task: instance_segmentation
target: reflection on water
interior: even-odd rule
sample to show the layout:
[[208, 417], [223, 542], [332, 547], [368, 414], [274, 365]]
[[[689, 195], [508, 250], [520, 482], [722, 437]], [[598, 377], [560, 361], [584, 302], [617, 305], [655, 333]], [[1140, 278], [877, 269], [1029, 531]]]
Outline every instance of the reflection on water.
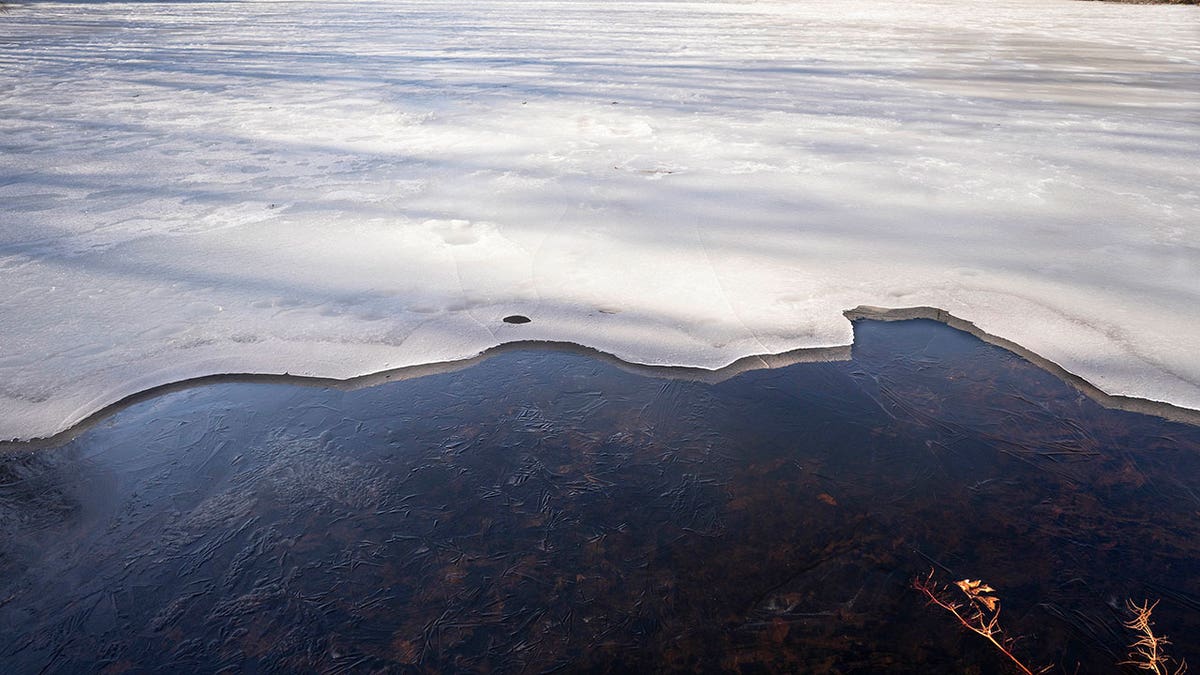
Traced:
[[0, 456], [0, 664], [5, 672], [190, 670], [501, 671], [672, 669], [1006, 672], [1003, 658], [924, 603], [908, 582], [935, 567], [943, 580], [980, 576], [1000, 590], [1007, 627], [1027, 661], [1087, 672], [1114, 670], [1128, 643], [1119, 609], [1127, 597], [1162, 599], [1154, 618], [1178, 656], [1200, 657], [1200, 429], [1100, 407], [1060, 381], [1003, 350], [931, 321], [892, 323], [858, 322], [854, 360], [751, 372], [717, 385], [637, 376], [583, 355], [534, 350], [506, 353], [459, 372], [347, 392], [265, 384], [211, 385], [165, 395], [127, 409], [60, 448]]

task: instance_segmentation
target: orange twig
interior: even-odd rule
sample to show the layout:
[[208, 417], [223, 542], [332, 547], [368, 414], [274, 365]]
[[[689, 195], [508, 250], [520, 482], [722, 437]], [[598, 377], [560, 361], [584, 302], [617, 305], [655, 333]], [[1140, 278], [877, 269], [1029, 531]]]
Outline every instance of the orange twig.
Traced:
[[[965, 579], [955, 583], [969, 600], [969, 611], [961, 603], [946, 599], [943, 595], [944, 589], [933, 580], [934, 573], [932, 569], [925, 579], [918, 578], [914, 580], [913, 587], [927, 596], [931, 604], [937, 605], [954, 615], [962, 626], [986, 639], [1002, 653], [1010, 659], [1024, 675], [1036, 675], [1034, 671], [1019, 660], [1010, 650], [1012, 640], [1001, 640], [996, 638], [1002, 633], [998, 621], [1000, 611], [999, 598], [993, 595], [994, 589], [980, 581]], [[1046, 668], [1035, 672], [1046, 672]]]
[[1186, 661], [1180, 661], [1173, 671], [1171, 668], [1172, 660], [1166, 656], [1163, 648], [1170, 643], [1166, 636], [1156, 636], [1152, 628], [1151, 615], [1158, 602], [1151, 604], [1148, 600], [1139, 605], [1127, 599], [1127, 608], [1133, 617], [1123, 625], [1138, 634], [1138, 639], [1131, 644], [1130, 660], [1124, 662], [1120, 665], [1131, 665], [1155, 675], [1183, 675], [1187, 670]]

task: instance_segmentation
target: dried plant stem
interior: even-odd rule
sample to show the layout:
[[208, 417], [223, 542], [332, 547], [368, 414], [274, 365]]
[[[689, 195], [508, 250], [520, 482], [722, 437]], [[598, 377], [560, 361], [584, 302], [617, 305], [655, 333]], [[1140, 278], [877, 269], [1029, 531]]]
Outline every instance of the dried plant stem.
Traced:
[[1163, 648], [1170, 643], [1166, 636], [1155, 635], [1152, 628], [1151, 615], [1158, 603], [1157, 601], [1151, 604], [1148, 600], [1139, 605], [1127, 599], [1127, 609], [1133, 617], [1123, 625], [1138, 634], [1138, 639], [1131, 644], [1130, 660], [1121, 663], [1124, 665], [1131, 665], [1155, 675], [1183, 675], [1187, 669], [1186, 661], [1181, 661], [1172, 671], [1171, 667], [1172, 661], [1166, 655]]
[[964, 580], [955, 583], [967, 596], [970, 601], [970, 612], [964, 616], [964, 606], [960, 603], [948, 600], [942, 597], [943, 590], [933, 579], [932, 569], [927, 577], [915, 579], [912, 586], [926, 595], [930, 603], [938, 606], [949, 612], [959, 621], [962, 626], [986, 639], [1011, 660], [1021, 673], [1029, 675], [1045, 671], [1033, 671], [1016, 657], [1010, 650], [1011, 640], [1000, 640], [996, 638], [1001, 632], [998, 622], [999, 610], [999, 599], [988, 594], [994, 590], [978, 581]]

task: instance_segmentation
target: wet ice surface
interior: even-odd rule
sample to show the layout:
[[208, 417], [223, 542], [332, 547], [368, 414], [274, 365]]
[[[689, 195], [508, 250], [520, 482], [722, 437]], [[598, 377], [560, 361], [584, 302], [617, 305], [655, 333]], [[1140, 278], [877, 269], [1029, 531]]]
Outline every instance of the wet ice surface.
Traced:
[[1006, 663], [923, 602], [907, 582], [935, 566], [943, 580], [981, 577], [1000, 590], [1006, 626], [1029, 662], [1107, 673], [1125, 654], [1119, 607], [1126, 597], [1162, 599], [1155, 618], [1178, 656], [1200, 657], [1200, 429], [1101, 407], [1014, 355], [931, 321], [890, 324], [859, 322], [854, 360], [750, 372], [717, 385], [639, 376], [583, 355], [535, 350], [508, 352], [466, 370], [350, 392], [266, 384], [213, 385], [170, 394], [126, 409], [59, 449], [7, 454], [0, 464], [0, 664], [5, 673], [215, 669], [361, 672], [387, 669], [537, 672], [565, 665], [574, 670], [751, 669], [919, 672], [1005, 672]]
[[[584, 343], [633, 362], [717, 367], [746, 355], [849, 343], [850, 327], [840, 313], [858, 305], [940, 307], [1060, 364], [1106, 391], [1200, 408], [1200, 124], [1200, 58], [1195, 8], [1045, 1], [860, 3], [839, 1], [734, 3], [289, 1], [18, 3], [0, 27], [0, 438], [47, 436], [122, 397], [164, 383], [212, 373], [261, 372], [347, 377], [417, 363], [459, 359], [514, 338]], [[501, 321], [514, 313], [532, 318], [526, 326]]]

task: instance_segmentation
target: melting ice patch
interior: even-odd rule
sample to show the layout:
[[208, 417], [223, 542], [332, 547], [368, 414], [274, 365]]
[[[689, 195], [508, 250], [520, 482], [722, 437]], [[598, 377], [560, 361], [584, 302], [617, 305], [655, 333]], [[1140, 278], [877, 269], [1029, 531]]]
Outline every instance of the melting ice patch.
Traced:
[[1023, 0], [873, 4], [829, 1], [739, 3], [482, 1], [467, 3], [333, 0], [319, 3], [19, 3], [0, 23], [0, 438], [50, 435], [122, 396], [165, 382], [216, 372], [271, 372], [345, 377], [418, 363], [458, 359], [515, 338], [580, 342], [637, 362], [716, 367], [750, 354], [849, 343], [852, 332], [841, 312], [856, 306], [938, 306], [1050, 359], [1107, 391], [1200, 408], [1200, 77], [1195, 9]]

